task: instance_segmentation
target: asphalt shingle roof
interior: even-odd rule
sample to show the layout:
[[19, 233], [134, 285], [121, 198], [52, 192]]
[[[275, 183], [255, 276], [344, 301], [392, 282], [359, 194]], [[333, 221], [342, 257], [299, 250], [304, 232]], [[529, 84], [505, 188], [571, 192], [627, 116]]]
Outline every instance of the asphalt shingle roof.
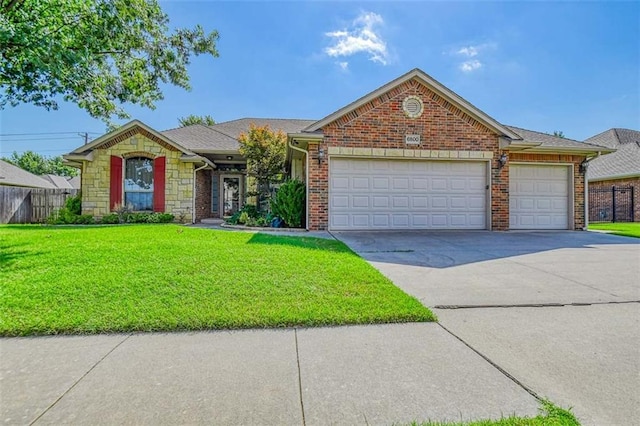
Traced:
[[582, 142], [566, 138], [562, 138], [544, 133], [533, 131], [512, 126], [505, 126], [509, 129], [519, 135], [524, 141], [541, 143], [541, 146], [545, 147], [562, 148], [584, 148], [603, 146], [599, 144], [589, 143]]
[[273, 130], [280, 130], [286, 133], [295, 133], [299, 132], [304, 128], [315, 122], [315, 120], [283, 119], [245, 118], [241, 119], [218, 123], [212, 126], [206, 126], [198, 124], [168, 130], [160, 132], [185, 148], [195, 152], [211, 151], [215, 150], [230, 151], [236, 151], [240, 148], [237, 140], [241, 133], [248, 131], [252, 123], [258, 126], [268, 125]]
[[0, 160], [0, 185], [9, 186], [34, 187], [37, 188], [56, 188], [56, 186], [44, 179], [2, 160]]
[[587, 172], [588, 180], [631, 175], [640, 175], [640, 131], [626, 129], [614, 128], [594, 136], [586, 140], [587, 142], [616, 149], [616, 152], [602, 156], [591, 161]]

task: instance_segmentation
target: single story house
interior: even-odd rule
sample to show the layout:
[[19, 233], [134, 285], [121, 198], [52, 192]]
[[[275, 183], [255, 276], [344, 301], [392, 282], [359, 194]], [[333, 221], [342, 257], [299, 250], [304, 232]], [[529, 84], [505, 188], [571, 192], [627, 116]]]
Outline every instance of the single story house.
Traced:
[[[609, 195], [613, 188], [632, 188], [629, 194], [625, 194], [630, 205], [631, 217], [625, 219], [631, 219], [635, 222], [640, 222], [640, 131], [620, 128], [613, 128], [587, 139], [586, 142], [617, 150], [613, 153], [605, 156], [594, 158], [589, 164], [587, 176], [590, 192], [603, 194], [605, 198], [611, 198], [610, 203], [613, 203], [613, 196]], [[594, 221], [604, 219], [599, 217], [603, 212], [594, 205], [590, 212], [590, 220]], [[607, 221], [613, 218], [607, 216]], [[617, 200], [621, 201], [622, 197]]]
[[287, 134], [287, 168], [291, 175], [305, 182], [307, 189], [306, 228], [312, 230], [460, 229], [581, 229], [585, 227], [585, 164], [590, 158], [615, 151], [610, 148], [503, 125], [420, 70], [414, 69], [320, 120], [264, 119], [240, 119], [210, 126], [194, 125], [160, 132], [136, 120], [64, 156], [67, 163], [81, 168], [83, 213], [101, 217], [122, 204], [132, 204], [136, 210], [166, 211], [193, 222], [212, 217], [224, 217], [241, 208], [245, 189], [246, 161], [239, 153], [238, 136], [252, 124], [268, 125]]

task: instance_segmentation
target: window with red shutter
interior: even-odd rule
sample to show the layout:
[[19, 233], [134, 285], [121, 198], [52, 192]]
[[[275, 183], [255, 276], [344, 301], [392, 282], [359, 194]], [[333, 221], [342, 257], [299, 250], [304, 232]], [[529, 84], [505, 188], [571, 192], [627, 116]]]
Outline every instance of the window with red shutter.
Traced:
[[122, 192], [123, 184], [122, 180], [123, 176], [123, 161], [121, 157], [115, 156], [111, 156], [110, 167], [110, 210], [113, 211], [116, 207], [116, 205], [122, 204]]

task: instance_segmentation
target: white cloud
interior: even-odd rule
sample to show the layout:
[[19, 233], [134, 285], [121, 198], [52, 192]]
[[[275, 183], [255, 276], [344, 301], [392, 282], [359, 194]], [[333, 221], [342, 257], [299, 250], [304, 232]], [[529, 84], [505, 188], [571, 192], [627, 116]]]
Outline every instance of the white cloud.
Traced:
[[337, 63], [341, 70], [347, 72], [349, 68], [348, 69], [349, 63], [347, 62], [337, 62]]
[[470, 60], [462, 62], [459, 66], [460, 70], [464, 72], [471, 72], [476, 70], [482, 67], [483, 65], [479, 60], [475, 59], [471, 60]]
[[357, 18], [352, 21], [350, 28], [324, 33], [333, 40], [333, 44], [323, 50], [329, 57], [346, 57], [361, 53], [367, 53], [371, 61], [380, 63], [385, 66], [388, 62], [388, 55], [387, 44], [381, 37], [378, 31], [380, 27], [384, 25], [384, 19], [379, 15], [372, 12], [363, 12]]
[[478, 55], [478, 51], [477, 47], [473, 46], [469, 46], [467, 47], [463, 47], [456, 51], [457, 54], [469, 57], [473, 57]]
[[455, 48], [449, 51], [450, 55], [465, 58], [458, 64], [458, 68], [465, 73], [469, 73], [478, 70], [484, 66], [484, 62], [481, 61], [480, 58], [486, 56], [486, 52], [488, 51], [497, 49], [497, 44], [493, 42], [480, 44], [463, 46], [458, 48]]

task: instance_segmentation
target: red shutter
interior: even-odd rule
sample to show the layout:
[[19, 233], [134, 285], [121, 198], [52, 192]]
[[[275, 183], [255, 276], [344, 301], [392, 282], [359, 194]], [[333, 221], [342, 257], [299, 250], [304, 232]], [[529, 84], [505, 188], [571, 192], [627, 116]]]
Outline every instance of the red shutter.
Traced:
[[123, 161], [121, 157], [115, 156], [111, 156], [110, 169], [110, 210], [113, 211], [116, 205], [122, 203], [123, 177]]
[[154, 212], [165, 212], [165, 179], [166, 161], [166, 157], [157, 157], [154, 161], [154, 185], [153, 206]]

